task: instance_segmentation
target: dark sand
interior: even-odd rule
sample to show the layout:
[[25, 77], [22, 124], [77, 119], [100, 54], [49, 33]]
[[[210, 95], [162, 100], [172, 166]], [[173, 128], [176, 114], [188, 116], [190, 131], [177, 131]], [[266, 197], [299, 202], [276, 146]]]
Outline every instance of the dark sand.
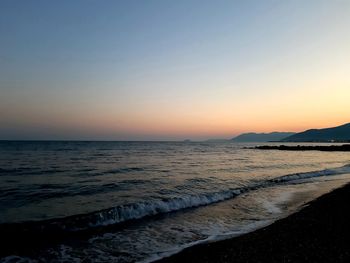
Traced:
[[206, 244], [200, 245], [186, 249], [180, 253], [168, 258], [159, 261], [162, 262], [235, 262], [346, 262], [350, 262], [350, 183], [344, 187], [333, 191], [325, 195], [320, 197], [296, 213], [288, 217], [275, 222], [271, 225], [248, 234], [227, 240]]

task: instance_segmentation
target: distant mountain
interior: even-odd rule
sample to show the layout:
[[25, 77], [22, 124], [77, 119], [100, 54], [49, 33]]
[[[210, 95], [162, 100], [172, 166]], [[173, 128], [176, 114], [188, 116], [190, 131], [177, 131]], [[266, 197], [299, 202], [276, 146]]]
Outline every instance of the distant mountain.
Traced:
[[336, 141], [334, 142], [340, 141], [338, 142], [350, 141], [350, 123], [348, 123], [337, 127], [321, 129], [313, 129], [307, 130], [303, 132], [297, 133], [293, 135], [283, 139], [280, 141], [291, 142], [327, 142]]
[[215, 143], [226, 142], [231, 141], [227, 139], [208, 139], [203, 142], [211, 142]]
[[269, 133], [244, 133], [238, 136], [233, 138], [232, 141], [237, 142], [264, 142], [275, 141], [279, 141], [294, 134], [296, 134], [292, 132], [273, 132]]

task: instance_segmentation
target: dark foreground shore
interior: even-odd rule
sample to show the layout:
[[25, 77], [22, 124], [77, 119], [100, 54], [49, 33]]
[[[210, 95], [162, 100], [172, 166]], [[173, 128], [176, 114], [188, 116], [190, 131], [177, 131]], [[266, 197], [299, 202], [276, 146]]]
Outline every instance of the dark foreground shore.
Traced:
[[350, 262], [350, 183], [342, 188], [333, 191], [317, 199], [298, 212], [288, 217], [275, 222], [271, 225], [248, 234], [236, 238], [197, 246], [186, 249], [180, 253], [168, 258], [158, 261], [163, 263], [170, 262], [280, 262]]

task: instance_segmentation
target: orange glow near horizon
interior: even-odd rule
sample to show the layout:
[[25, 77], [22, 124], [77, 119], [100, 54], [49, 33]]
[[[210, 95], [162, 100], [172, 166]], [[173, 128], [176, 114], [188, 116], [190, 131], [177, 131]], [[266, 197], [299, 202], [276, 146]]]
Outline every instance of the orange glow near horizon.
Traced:
[[[152, 8], [114, 1], [108, 9], [107, 5], [81, 5], [80, 20], [63, 4], [62, 14], [57, 15], [58, 8], [40, 3], [28, 7], [25, 25], [22, 10], [14, 3], [11, 8], [0, 9], [4, 24], [11, 24], [11, 30], [3, 30], [0, 55], [0, 139], [18, 138], [55, 139], [170, 140], [183, 139], [230, 138], [243, 132], [302, 131], [306, 129], [332, 127], [350, 122], [350, 15], [350, 1], [282, 1], [278, 3], [257, 1], [247, 4], [240, 1], [232, 1], [199, 5], [189, 2], [185, 13], [182, 3], [163, 4], [159, 1], [143, 4]], [[116, 16], [114, 10], [125, 10], [125, 16]], [[40, 20], [41, 10], [45, 10], [46, 20]]]
[[57, 105], [51, 105], [52, 109], [57, 109], [49, 112], [41, 110], [42, 105], [33, 106], [32, 111], [28, 111], [24, 103], [13, 112], [13, 117], [10, 121], [20, 123], [23, 129], [31, 125], [42, 126], [49, 130], [68, 133], [74, 131], [78, 134], [86, 132], [92, 137], [99, 134], [108, 138], [120, 138], [119, 134], [123, 134], [122, 139], [129, 136], [137, 138], [166, 138], [181, 139], [230, 138], [244, 132], [266, 132], [278, 131], [299, 132], [307, 129], [333, 127], [346, 123], [350, 121], [350, 112], [348, 103], [350, 96], [350, 85], [339, 85], [326, 82], [319, 82], [304, 88], [294, 89], [292, 94], [282, 95], [286, 90], [273, 89], [269, 92], [250, 97], [245, 100], [236, 100], [229, 97], [225, 98], [212, 96], [209, 100], [185, 100], [176, 102], [182, 107], [175, 108], [172, 103], [163, 102], [155, 105], [147, 104], [137, 106], [132, 103], [122, 112], [111, 103], [107, 103], [102, 107], [98, 105], [89, 108], [83, 107], [79, 110]]

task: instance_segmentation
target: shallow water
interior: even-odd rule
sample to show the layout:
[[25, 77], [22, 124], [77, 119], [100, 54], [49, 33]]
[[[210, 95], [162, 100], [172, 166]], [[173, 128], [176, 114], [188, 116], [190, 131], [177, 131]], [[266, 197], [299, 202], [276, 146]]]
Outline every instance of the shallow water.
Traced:
[[[52, 222], [61, 230], [74, 232], [99, 227], [98, 233], [72, 240], [68, 239], [57, 245], [38, 249], [34, 256], [21, 255], [21, 260], [66, 261], [123, 262], [148, 261], [170, 254], [195, 243], [224, 238], [240, 234], [268, 223], [296, 210], [307, 201], [348, 181], [350, 155], [345, 152], [324, 152], [310, 151], [304, 152], [264, 151], [241, 148], [248, 145], [225, 142], [215, 143], [179, 142], [0, 142], [0, 224], [36, 221], [43, 228], [52, 226]], [[15, 255], [1, 260], [17, 260]], [[106, 226], [121, 226], [112, 229]]]

